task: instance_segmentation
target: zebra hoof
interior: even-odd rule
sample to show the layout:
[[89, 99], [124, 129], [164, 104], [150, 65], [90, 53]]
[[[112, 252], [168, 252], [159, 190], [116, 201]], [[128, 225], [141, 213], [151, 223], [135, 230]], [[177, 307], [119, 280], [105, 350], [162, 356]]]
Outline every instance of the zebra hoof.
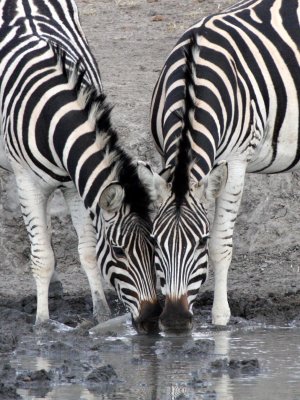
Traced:
[[59, 322], [54, 320], [49, 319], [41, 322], [36, 321], [36, 323], [34, 327], [34, 330], [36, 334], [43, 334], [51, 332], [67, 332], [72, 331], [75, 329], [71, 327]]
[[228, 323], [230, 319], [230, 310], [229, 306], [220, 308], [222, 307], [214, 308], [213, 306], [212, 313], [212, 324], [218, 326], [226, 326]]
[[216, 326], [226, 326], [228, 323], [230, 319], [230, 310], [229, 312], [225, 312], [221, 313], [220, 312], [216, 313], [215, 314], [213, 310], [212, 312], [212, 324]]

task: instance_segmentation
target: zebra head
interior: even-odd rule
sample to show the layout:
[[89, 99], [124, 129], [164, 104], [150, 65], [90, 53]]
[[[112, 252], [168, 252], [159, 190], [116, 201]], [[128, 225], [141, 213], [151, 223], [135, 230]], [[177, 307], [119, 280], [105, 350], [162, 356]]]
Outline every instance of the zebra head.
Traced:
[[206, 209], [203, 203], [217, 197], [227, 179], [227, 163], [220, 163], [211, 172], [209, 176], [197, 183], [187, 180], [188, 184], [181, 180], [184, 176], [176, 176], [171, 168], [167, 168], [159, 175], [152, 172], [150, 168], [141, 167], [139, 172], [146, 185], [151, 188], [152, 193], [156, 193], [156, 201], [158, 210], [153, 223], [152, 237], [156, 245], [155, 258], [156, 273], [159, 279], [162, 293], [165, 297], [165, 303], [163, 311], [160, 317], [160, 328], [165, 331], [169, 330], [173, 331], [190, 330], [192, 326], [193, 305], [201, 285], [206, 281], [208, 270], [208, 253], [209, 223]]
[[102, 190], [99, 203], [100, 207], [96, 224], [97, 236], [97, 256], [99, 265], [105, 280], [115, 288], [119, 298], [131, 313], [134, 327], [140, 333], [157, 331], [158, 325], [158, 318], [161, 312], [161, 308], [158, 302], [156, 292], [156, 280], [153, 262], [154, 256], [154, 246], [151, 233], [152, 224], [148, 214], [149, 196], [138, 176], [136, 166], [123, 152], [117, 174], [118, 180], [110, 183]]

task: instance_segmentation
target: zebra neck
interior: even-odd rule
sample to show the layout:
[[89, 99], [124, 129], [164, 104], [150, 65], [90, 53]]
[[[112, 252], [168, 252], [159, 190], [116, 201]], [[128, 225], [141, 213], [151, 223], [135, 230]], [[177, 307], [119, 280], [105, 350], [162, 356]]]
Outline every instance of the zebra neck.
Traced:
[[68, 173], [84, 202], [87, 209], [92, 210], [96, 210], [102, 189], [108, 184], [115, 180], [118, 180], [118, 174], [122, 155], [120, 150], [116, 147], [111, 147], [112, 135], [95, 133], [89, 130], [89, 125], [86, 121], [81, 126], [64, 137], [63, 129], [56, 132], [53, 136], [53, 143], [58, 160], [60, 164]]

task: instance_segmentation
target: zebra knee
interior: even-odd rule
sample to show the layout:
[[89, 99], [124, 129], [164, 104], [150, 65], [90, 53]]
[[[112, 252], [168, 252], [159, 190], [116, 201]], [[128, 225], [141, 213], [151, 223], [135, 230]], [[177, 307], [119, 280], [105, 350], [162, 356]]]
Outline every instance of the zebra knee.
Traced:
[[81, 265], [85, 271], [95, 269], [97, 265], [96, 258], [96, 252], [95, 247], [88, 247], [88, 248], [81, 245], [78, 246], [78, 251]]
[[31, 268], [33, 275], [36, 280], [41, 280], [45, 281], [49, 284], [55, 271], [55, 257], [52, 249], [45, 250], [37, 252], [34, 246], [31, 251]]

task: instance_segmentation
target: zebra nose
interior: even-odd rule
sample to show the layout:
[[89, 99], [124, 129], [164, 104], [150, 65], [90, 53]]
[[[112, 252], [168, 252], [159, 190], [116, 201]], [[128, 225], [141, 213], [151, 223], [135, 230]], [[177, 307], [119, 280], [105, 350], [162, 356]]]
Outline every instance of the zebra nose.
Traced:
[[141, 303], [140, 316], [135, 320], [133, 320], [133, 325], [138, 333], [145, 333], [149, 334], [153, 333], [157, 333], [159, 329], [158, 324], [158, 320], [162, 310], [160, 304], [157, 302], [144, 301]]
[[159, 320], [159, 326], [162, 331], [167, 332], [172, 332], [176, 333], [187, 332], [192, 329], [192, 314], [188, 308], [188, 304], [186, 296], [182, 296], [181, 298], [174, 300], [166, 297], [165, 305], [162, 313]]

